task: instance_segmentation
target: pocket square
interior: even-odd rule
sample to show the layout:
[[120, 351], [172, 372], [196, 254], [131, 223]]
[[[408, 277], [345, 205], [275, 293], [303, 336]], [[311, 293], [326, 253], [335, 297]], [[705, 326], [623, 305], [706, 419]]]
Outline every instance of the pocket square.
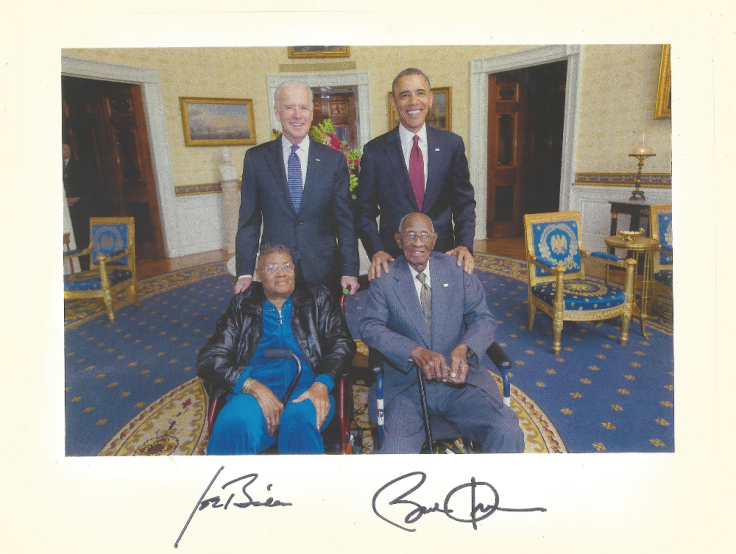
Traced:
[[447, 283], [443, 283], [443, 287], [449, 287], [449, 284]]

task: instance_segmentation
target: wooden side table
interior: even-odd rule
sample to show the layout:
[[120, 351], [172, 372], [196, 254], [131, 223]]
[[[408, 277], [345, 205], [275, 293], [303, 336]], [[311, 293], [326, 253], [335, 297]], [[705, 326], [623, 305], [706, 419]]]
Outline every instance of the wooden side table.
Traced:
[[638, 309], [638, 313], [632, 314], [636, 317], [639, 317], [641, 324], [642, 335], [647, 338], [650, 336], [646, 334], [646, 319], [648, 318], [647, 309], [649, 293], [650, 289], [653, 285], [653, 270], [652, 257], [653, 253], [657, 252], [660, 246], [658, 241], [652, 238], [639, 236], [635, 237], [631, 240], [625, 240], [622, 236], [616, 235], [605, 238], [605, 242], [608, 247], [614, 249], [618, 248], [633, 252], [638, 265], [643, 256], [642, 291], [640, 305]]

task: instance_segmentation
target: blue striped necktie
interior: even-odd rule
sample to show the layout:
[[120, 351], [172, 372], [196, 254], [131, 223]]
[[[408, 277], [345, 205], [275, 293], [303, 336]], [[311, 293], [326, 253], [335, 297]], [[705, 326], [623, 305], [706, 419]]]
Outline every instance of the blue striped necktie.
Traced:
[[302, 179], [302, 172], [299, 158], [296, 153], [296, 151], [299, 147], [299, 145], [291, 145], [291, 153], [288, 159], [288, 172], [287, 181], [289, 190], [294, 208], [297, 214], [299, 213], [301, 203], [303, 194]]

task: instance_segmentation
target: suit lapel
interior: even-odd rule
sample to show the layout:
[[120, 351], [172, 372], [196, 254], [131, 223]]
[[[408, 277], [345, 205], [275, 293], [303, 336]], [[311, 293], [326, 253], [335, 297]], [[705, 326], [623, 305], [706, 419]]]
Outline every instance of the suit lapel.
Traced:
[[436, 200], [440, 192], [440, 187], [438, 183], [439, 165], [440, 159], [442, 154], [439, 134], [437, 130], [425, 124], [427, 132], [428, 170], [424, 204], [422, 212], [426, 213]]
[[397, 180], [412, 204], [414, 211], [419, 211], [415, 196], [411, 184], [407, 168], [405, 164], [400, 138], [398, 124], [397, 127], [387, 135], [388, 148], [387, 157], [391, 166], [393, 174], [397, 176]]
[[430, 259], [431, 291], [432, 303], [432, 325], [433, 329], [441, 329], [445, 323], [443, 315], [449, 313], [450, 307], [450, 296], [452, 293], [451, 284], [451, 280], [445, 269], [444, 265], [436, 261], [437, 255], [433, 253]]
[[278, 187], [282, 190], [286, 203], [294, 214], [296, 216], [288, 186], [285, 170], [281, 139], [280, 137], [273, 141], [270, 154], [266, 158], [274, 179]]
[[[424, 316], [408, 264], [404, 258], [400, 258], [398, 262], [393, 265], [389, 274], [390, 277], [396, 280], [396, 288], [394, 289], [399, 302], [404, 308], [408, 314], [408, 318], [412, 323], [424, 343], [424, 348], [431, 348], [431, 342], [429, 332], [424, 319]], [[433, 304], [433, 314], [435, 312]]]
[[320, 186], [326, 182], [323, 177], [324, 173], [324, 163], [318, 155], [318, 148], [315, 148], [316, 143], [310, 137], [307, 171], [300, 210], [301, 214], [310, 207], [311, 201], [316, 195], [314, 189]]

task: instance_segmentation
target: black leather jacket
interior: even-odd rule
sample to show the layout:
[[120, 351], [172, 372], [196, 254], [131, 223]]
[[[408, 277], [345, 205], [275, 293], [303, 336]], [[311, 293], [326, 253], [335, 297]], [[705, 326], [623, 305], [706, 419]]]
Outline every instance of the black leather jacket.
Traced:
[[[197, 364], [197, 374], [203, 381], [211, 404], [219, 395], [231, 393], [236, 382], [251, 360], [262, 335], [262, 315], [265, 297], [261, 283], [254, 282], [246, 291], [233, 297], [226, 311], [217, 322], [214, 334], [199, 352]], [[307, 283], [297, 284], [291, 296], [293, 303], [291, 326], [302, 353], [315, 375], [329, 374], [337, 379], [349, 370], [356, 348], [339, 305], [334, 301], [326, 287]]]

